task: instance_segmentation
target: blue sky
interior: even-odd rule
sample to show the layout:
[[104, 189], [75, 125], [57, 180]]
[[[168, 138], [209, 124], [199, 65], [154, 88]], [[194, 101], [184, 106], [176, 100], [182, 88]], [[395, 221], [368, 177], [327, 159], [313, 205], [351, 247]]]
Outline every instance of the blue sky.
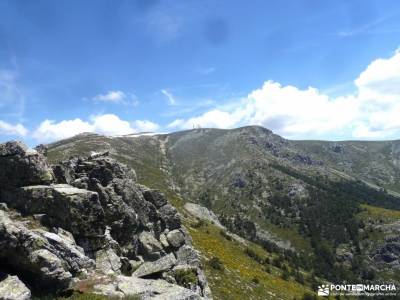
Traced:
[[341, 0], [331, 1], [314, 0], [266, 1], [161, 1], [154, 0], [130, 1], [35, 1], [1, 0], [0, 5], [0, 141], [15, 139], [23, 140], [32, 145], [64, 138], [83, 131], [91, 131], [112, 135], [144, 131], [169, 132], [197, 126], [227, 128], [255, 124], [265, 126], [288, 138], [303, 139], [387, 139], [400, 138], [400, 71], [400, 3], [396, 1]]

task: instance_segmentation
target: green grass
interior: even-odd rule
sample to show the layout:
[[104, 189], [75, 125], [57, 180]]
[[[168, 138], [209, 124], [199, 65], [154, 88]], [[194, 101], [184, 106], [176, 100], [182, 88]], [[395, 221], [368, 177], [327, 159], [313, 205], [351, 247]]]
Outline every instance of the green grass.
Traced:
[[372, 220], [378, 221], [382, 220], [384, 224], [385, 223], [388, 223], [396, 221], [400, 219], [400, 211], [387, 209], [374, 206], [363, 204], [361, 207], [363, 211], [359, 214], [360, 218], [364, 219], [365, 220], [369, 218], [374, 219]]
[[[211, 224], [205, 224], [197, 228], [190, 227], [187, 223], [195, 247], [205, 256], [204, 268], [213, 294], [214, 299], [292, 299], [295, 297], [300, 300], [305, 292], [311, 292], [308, 288], [295, 282], [293, 279], [287, 281], [280, 278], [282, 272], [277, 268], [270, 265], [270, 274], [263, 269], [266, 267], [255, 260], [246, 253], [246, 248], [250, 246], [252, 250], [258, 257], [268, 257], [272, 256], [259, 246], [250, 242], [248, 245], [243, 245], [234, 240], [228, 240], [220, 234], [220, 229]], [[215, 268], [208, 262], [216, 258], [221, 262], [223, 269]]]
[[291, 245], [298, 251], [312, 252], [312, 248], [309, 241], [303, 237], [297, 232], [296, 228], [283, 228], [276, 225], [270, 223], [264, 222], [265, 224], [265, 229], [281, 239], [281, 240], [285, 240], [290, 241]]

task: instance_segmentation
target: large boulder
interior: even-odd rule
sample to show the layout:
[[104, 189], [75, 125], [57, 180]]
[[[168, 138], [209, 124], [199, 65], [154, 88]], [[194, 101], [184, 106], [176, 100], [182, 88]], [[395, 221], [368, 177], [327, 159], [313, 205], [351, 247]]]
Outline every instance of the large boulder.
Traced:
[[38, 275], [38, 279], [41, 283], [45, 283], [50, 286], [54, 284], [58, 285], [61, 287], [67, 287], [72, 279], [72, 274], [64, 268], [63, 261], [57, 256], [48, 250], [46, 249], [40, 249], [34, 251], [29, 254], [28, 259], [31, 267], [32, 267], [30, 271], [34, 272]]
[[30, 185], [44, 184], [48, 184], [52, 182], [54, 178], [52, 170], [49, 166], [44, 156], [35, 150], [29, 149], [23, 144], [20, 142], [8, 142], [4, 144], [0, 144], [0, 189], [5, 189], [12, 190], [13, 188]]
[[110, 249], [104, 249], [97, 251], [96, 256], [96, 269], [100, 271], [105, 274], [116, 274], [120, 273], [120, 270], [122, 265], [120, 257], [117, 255], [113, 249], [109, 248]]
[[171, 253], [153, 262], [145, 262], [144, 264], [140, 265], [138, 269], [132, 274], [137, 277], [142, 277], [158, 273], [169, 270], [170, 269], [176, 264], [176, 260], [175, 255]]
[[61, 236], [46, 231], [40, 228], [32, 229], [27, 227], [37, 227], [37, 224], [31, 224], [13, 219], [5, 211], [0, 211], [0, 264], [1, 268], [10, 269], [29, 281], [37, 287], [44, 289], [52, 289], [67, 288], [71, 280], [73, 274], [79, 274], [80, 271], [90, 269], [94, 267], [94, 262], [83, 254], [81, 249], [71, 242], [69, 242]]
[[160, 192], [156, 190], [144, 190], [143, 193], [145, 200], [151, 202], [156, 208], [160, 208], [168, 203], [163, 193]]
[[103, 234], [105, 229], [104, 218], [104, 212], [99, 200], [98, 194], [94, 192], [78, 188], [65, 184], [46, 185], [39, 185], [23, 187], [18, 188], [11, 192], [7, 192], [3, 193], [3, 201], [7, 203], [10, 207], [16, 208], [26, 215], [43, 214], [47, 215], [44, 219], [45, 224], [52, 227], [60, 227], [65, 229], [80, 237], [90, 236]]
[[[139, 232], [147, 228], [150, 223], [157, 227], [157, 220], [159, 219], [156, 207], [150, 202], [145, 200], [140, 186], [136, 183], [136, 176], [135, 172], [124, 165], [109, 157], [105, 155], [94, 155], [88, 159], [78, 158], [63, 162], [54, 167], [55, 172], [60, 183], [64, 182], [74, 186], [96, 192], [99, 196], [99, 200], [104, 210], [104, 221], [111, 227], [111, 236], [128, 252], [136, 252], [138, 244], [132, 245], [132, 240], [137, 240], [135, 237]], [[161, 230], [161, 228], [154, 228], [156, 230]]]
[[379, 265], [386, 266], [390, 265], [391, 267], [396, 269], [400, 269], [400, 236], [390, 236], [392, 237], [387, 237], [382, 245], [377, 249], [373, 255], [373, 258], [375, 262]]
[[221, 224], [219, 221], [217, 216], [211, 211], [205, 207], [199, 205], [194, 203], [187, 202], [186, 204], [185, 202], [184, 208], [192, 215], [196, 217], [201, 220], [207, 221], [214, 224], [219, 227], [223, 229], [225, 229]]
[[109, 284], [103, 284], [95, 285], [94, 288], [95, 293], [106, 295], [110, 297], [121, 297], [122, 295], [126, 297], [133, 296], [137, 296], [141, 299], [146, 300], [194, 300], [203, 299], [201, 296], [190, 290], [175, 284], [170, 283], [164, 280], [159, 279], [155, 280], [151, 279], [145, 279], [134, 277], [118, 276], [114, 282]]
[[5, 300], [27, 300], [31, 299], [31, 293], [30, 291], [25, 285], [17, 276], [7, 276], [7, 277], [0, 281], [0, 299]]
[[142, 251], [146, 256], [150, 256], [155, 253], [162, 251], [163, 248], [160, 242], [156, 239], [152, 233], [147, 231], [143, 231], [139, 236], [139, 240], [141, 245]]
[[185, 242], [185, 237], [183, 233], [179, 229], [175, 229], [167, 233], [167, 240], [169, 244], [176, 248], [178, 248], [184, 244]]
[[187, 245], [183, 245], [176, 253], [177, 259], [177, 263], [180, 265], [187, 265], [191, 266], [200, 267], [201, 263], [200, 257], [198, 252], [192, 247]]
[[174, 207], [169, 204], [167, 204], [160, 208], [159, 211], [160, 217], [165, 227], [169, 229], [170, 230], [177, 229], [181, 227], [181, 220], [179, 215], [177, 211]]

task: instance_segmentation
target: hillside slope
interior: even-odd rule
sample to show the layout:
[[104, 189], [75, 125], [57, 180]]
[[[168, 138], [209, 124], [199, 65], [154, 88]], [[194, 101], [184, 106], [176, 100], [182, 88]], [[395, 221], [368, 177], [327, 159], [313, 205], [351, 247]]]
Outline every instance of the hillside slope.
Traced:
[[[110, 151], [110, 155], [136, 169], [139, 182], [163, 191], [177, 208], [184, 214], [183, 203], [194, 202], [213, 210], [227, 229], [263, 247], [267, 252], [259, 257], [250, 250], [250, 256], [261, 264], [262, 269], [273, 270], [277, 265], [277, 271], [265, 283], [266, 288], [271, 280], [285, 278], [288, 283], [305, 287], [302, 292], [315, 290], [315, 286], [319, 281], [342, 282], [398, 280], [399, 259], [395, 252], [399, 238], [396, 219], [385, 216], [396, 215], [400, 205], [400, 200], [397, 196], [399, 180], [400, 142], [348, 142], [292, 141], [283, 138], [262, 127], [252, 126], [230, 130], [210, 129], [197, 129], [164, 135], [125, 137], [108, 137], [92, 134], [85, 134], [49, 145], [49, 159], [54, 162], [75, 155], [83, 155], [95, 151]], [[204, 238], [195, 227], [191, 232], [196, 246], [207, 256], [225, 257], [220, 247], [204, 245]], [[221, 284], [214, 284], [211, 277], [210, 283], [214, 295], [224, 300]], [[218, 234], [218, 230], [199, 228], [209, 232], [217, 241], [224, 242], [224, 235]], [[300, 294], [289, 288], [282, 298], [289, 299]], [[210, 268], [209, 276], [219, 278], [214, 269]], [[237, 280], [246, 282], [245, 275], [239, 274]], [[235, 242], [233, 252], [242, 247]], [[259, 299], [253, 285], [254, 299]]]

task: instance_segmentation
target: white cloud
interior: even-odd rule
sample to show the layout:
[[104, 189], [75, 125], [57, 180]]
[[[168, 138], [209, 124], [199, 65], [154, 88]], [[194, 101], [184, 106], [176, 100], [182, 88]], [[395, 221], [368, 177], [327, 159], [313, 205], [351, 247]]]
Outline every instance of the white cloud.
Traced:
[[163, 89], [162, 88], [161, 93], [167, 98], [169, 105], [176, 105], [176, 100], [172, 93], [166, 90], [167, 89]]
[[181, 119], [177, 119], [167, 125], [167, 128], [184, 128], [184, 126], [185, 120]]
[[107, 135], [122, 135], [129, 134], [135, 132], [135, 129], [133, 129], [128, 121], [121, 120], [119, 117], [113, 114], [103, 114], [105, 115], [100, 115], [92, 117], [92, 120], [95, 132]]
[[106, 135], [122, 135], [131, 134], [140, 131], [152, 131], [159, 128], [158, 124], [145, 120], [138, 120], [131, 123], [125, 120], [120, 119], [119, 117], [113, 114], [105, 114], [101, 115], [96, 115], [91, 117], [89, 121], [85, 121], [78, 118], [71, 120], [65, 120], [58, 122], [51, 120], [44, 120], [33, 133], [33, 137], [40, 142], [48, 142], [68, 138], [83, 132], [94, 132]]
[[215, 108], [200, 115], [184, 120], [178, 119], [167, 126], [171, 128], [189, 129], [195, 126], [208, 127], [229, 128], [246, 125], [261, 125], [271, 129], [286, 137], [293, 138], [318, 138], [335, 137], [376, 139], [393, 138], [400, 138], [400, 51], [396, 51], [392, 57], [373, 61], [358, 77], [354, 82], [356, 89], [354, 93], [333, 97], [323, 93], [315, 88], [300, 89], [294, 86], [283, 86], [279, 83], [272, 81], [266, 81], [262, 87], [251, 92], [248, 96], [238, 103], [232, 103], [229, 109]]
[[159, 125], [150, 121], [146, 120], [137, 120], [133, 122], [134, 126], [138, 132], [153, 132], [157, 131], [160, 127]]
[[119, 103], [123, 102], [126, 97], [127, 97], [125, 93], [121, 91], [117, 90], [113, 90], [104, 94], [100, 94], [93, 97], [93, 100], [98, 101], [104, 102]]
[[26, 136], [28, 132], [28, 130], [21, 124], [11, 124], [4, 121], [0, 120], [0, 134], [3, 135], [9, 135]]
[[60, 122], [56, 123], [55, 121], [46, 119], [39, 126], [33, 133], [33, 137], [39, 141], [44, 142], [68, 138], [80, 133], [87, 132], [94, 132], [94, 127], [93, 125], [78, 118], [73, 120], [64, 120]]
[[234, 114], [216, 109], [214, 109], [203, 114], [197, 117], [194, 117], [187, 120], [178, 119], [174, 121], [167, 126], [170, 128], [178, 128], [187, 129], [200, 127], [215, 128], [230, 128], [235, 126], [239, 120], [235, 118], [235, 114]]

